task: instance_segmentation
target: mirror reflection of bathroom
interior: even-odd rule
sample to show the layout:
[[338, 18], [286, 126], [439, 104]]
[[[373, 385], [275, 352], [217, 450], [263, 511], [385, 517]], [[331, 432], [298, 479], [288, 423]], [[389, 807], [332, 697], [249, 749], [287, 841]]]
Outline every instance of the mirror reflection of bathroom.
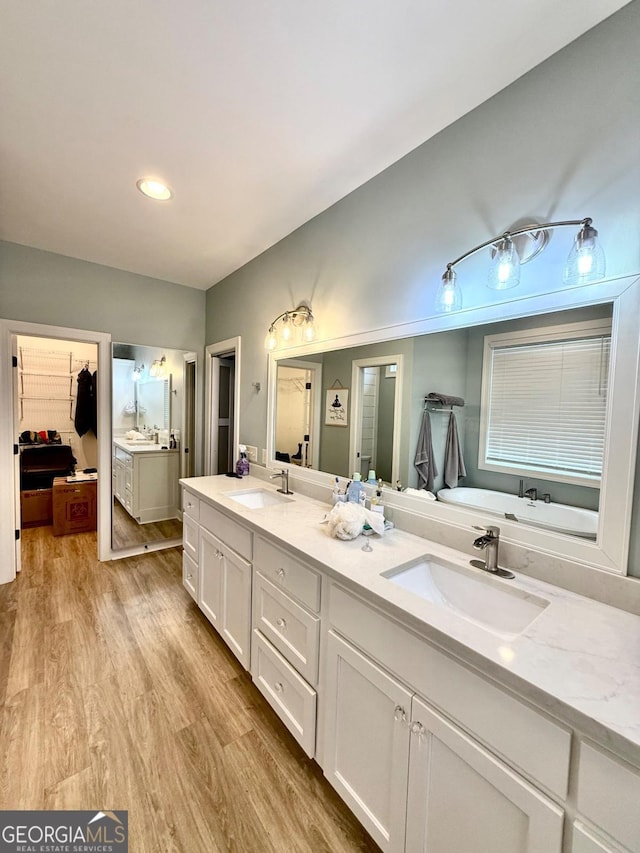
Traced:
[[359, 366], [359, 382], [358, 409], [355, 414], [357, 420], [357, 439], [356, 457], [353, 461], [353, 470], [359, 470], [363, 480], [367, 480], [371, 471], [375, 471], [375, 477], [387, 484], [393, 483], [393, 454], [397, 363], [392, 363]]
[[321, 364], [297, 360], [286, 360], [278, 363], [277, 384], [278, 404], [276, 412], [275, 435], [276, 448], [275, 455], [276, 460], [298, 465], [302, 467], [318, 468], [318, 440], [320, 411], [319, 411], [321, 379]]
[[[188, 460], [185, 476], [193, 465], [192, 441], [194, 436], [195, 392], [195, 365], [185, 362], [183, 351], [137, 345], [114, 343], [112, 363], [112, 548], [116, 550], [182, 538], [179, 480], [183, 473], [183, 459]], [[183, 430], [183, 414], [187, 429]]]

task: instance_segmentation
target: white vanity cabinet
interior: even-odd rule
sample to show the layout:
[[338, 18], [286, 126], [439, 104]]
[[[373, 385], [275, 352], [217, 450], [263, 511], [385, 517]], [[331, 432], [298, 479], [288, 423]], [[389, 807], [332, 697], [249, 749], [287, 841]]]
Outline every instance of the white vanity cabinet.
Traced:
[[114, 490], [115, 496], [130, 515], [141, 524], [160, 521], [179, 517], [178, 492], [179, 462], [179, 454], [176, 450], [142, 449], [127, 451], [114, 442], [112, 465]]
[[252, 533], [242, 525], [217, 510], [188, 491], [183, 491], [183, 585], [244, 667], [249, 670], [251, 658], [251, 578]]
[[327, 637], [323, 692], [324, 728], [323, 771], [384, 851], [415, 853], [558, 853], [562, 850], [564, 811], [542, 788], [556, 792], [557, 800], [566, 795], [571, 734], [558, 724], [490, 684], [340, 587], [331, 583], [329, 609], [330, 629]]
[[309, 757], [315, 756], [317, 687], [319, 662], [321, 577], [317, 572], [261, 537], [256, 537], [254, 545], [253, 593], [252, 679]]
[[573, 828], [571, 853], [621, 853], [640, 853], [640, 774], [637, 769], [589, 741], [580, 740], [576, 798], [577, 815]]

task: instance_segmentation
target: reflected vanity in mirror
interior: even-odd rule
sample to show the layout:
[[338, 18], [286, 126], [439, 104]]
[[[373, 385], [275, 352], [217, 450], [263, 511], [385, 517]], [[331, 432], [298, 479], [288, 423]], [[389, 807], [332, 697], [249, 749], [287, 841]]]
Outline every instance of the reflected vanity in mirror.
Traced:
[[193, 454], [188, 444], [192, 441], [195, 407], [195, 359], [188, 362], [183, 351], [137, 345], [114, 343], [112, 349], [112, 549], [116, 551], [178, 541], [182, 538], [179, 477], [193, 475]]
[[[414, 461], [425, 410], [433, 446], [435, 502], [421, 495], [410, 498], [411, 511], [460, 526], [470, 522], [500, 523], [510, 541], [621, 573], [625, 572], [630, 525], [638, 409], [637, 374], [638, 345], [637, 310], [639, 285], [634, 278], [553, 293], [552, 298], [532, 297], [490, 308], [420, 322], [420, 334], [405, 333], [383, 341], [384, 332], [352, 337], [338, 349], [319, 351], [318, 343], [303, 350], [300, 358], [321, 370], [323, 394], [335, 381], [352, 392], [346, 430], [324, 425], [309, 438], [318, 444], [318, 471], [347, 478], [359, 469], [365, 479], [369, 467], [378, 469], [385, 482], [415, 489], [419, 483]], [[457, 431], [466, 473], [453, 488], [445, 488], [444, 475], [451, 407], [426, 404], [425, 398], [431, 391], [463, 399], [464, 405], [454, 407]], [[362, 405], [362, 376], [365, 364], [397, 365], [393, 399], [381, 395], [369, 411]], [[382, 446], [379, 411], [383, 408], [398, 458], [391, 470], [375, 458], [376, 441]], [[279, 414], [284, 399], [280, 383], [269, 397], [273, 408], [268, 423]], [[363, 424], [373, 426], [372, 453], [363, 453]], [[281, 375], [278, 354], [272, 354], [271, 382]], [[390, 369], [380, 367], [375, 382], [389, 382]], [[399, 504], [406, 496], [387, 491], [387, 500]], [[299, 474], [316, 483], [328, 481], [310, 472]]]

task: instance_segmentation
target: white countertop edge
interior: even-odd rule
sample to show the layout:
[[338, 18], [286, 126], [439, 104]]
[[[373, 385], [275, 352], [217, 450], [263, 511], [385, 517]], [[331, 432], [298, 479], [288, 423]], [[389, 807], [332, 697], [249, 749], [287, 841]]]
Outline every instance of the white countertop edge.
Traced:
[[551, 603], [522, 634], [508, 641], [458, 615], [448, 612], [380, 577], [380, 572], [405, 564], [427, 553], [449, 560], [467, 562], [470, 556], [401, 530], [391, 530], [383, 537], [368, 537], [374, 549], [369, 555], [360, 551], [365, 537], [347, 542], [330, 538], [320, 521], [332, 507], [301, 494], [289, 502], [256, 510], [245, 508], [224, 493], [252, 489], [277, 490], [275, 485], [253, 476], [237, 479], [220, 476], [183, 479], [179, 482], [198, 496], [277, 545], [283, 544], [302, 560], [375, 605], [409, 629], [564, 722], [640, 767], [640, 617], [516, 572], [516, 580], [495, 582], [517, 585], [521, 590], [547, 598]]

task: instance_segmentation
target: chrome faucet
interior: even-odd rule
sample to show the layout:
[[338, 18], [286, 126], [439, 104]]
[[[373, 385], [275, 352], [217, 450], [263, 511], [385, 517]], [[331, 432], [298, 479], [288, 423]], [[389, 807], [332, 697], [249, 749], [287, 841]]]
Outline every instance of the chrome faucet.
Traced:
[[275, 479], [281, 476], [281, 487], [277, 491], [283, 494], [288, 495], [293, 494], [293, 492], [289, 490], [289, 473], [288, 469], [283, 469], [276, 474], [270, 475], [270, 479]]
[[504, 578], [515, 578], [514, 574], [507, 570], [498, 568], [500, 532], [500, 528], [495, 526], [484, 527], [474, 526], [474, 529], [485, 531], [483, 535], [474, 540], [473, 547], [477, 550], [482, 550], [486, 551], [486, 561], [471, 559], [470, 564], [475, 567]]
[[537, 495], [537, 488], [533, 487], [525, 491], [523, 497], [529, 498], [532, 501], [536, 501], [538, 496]]

